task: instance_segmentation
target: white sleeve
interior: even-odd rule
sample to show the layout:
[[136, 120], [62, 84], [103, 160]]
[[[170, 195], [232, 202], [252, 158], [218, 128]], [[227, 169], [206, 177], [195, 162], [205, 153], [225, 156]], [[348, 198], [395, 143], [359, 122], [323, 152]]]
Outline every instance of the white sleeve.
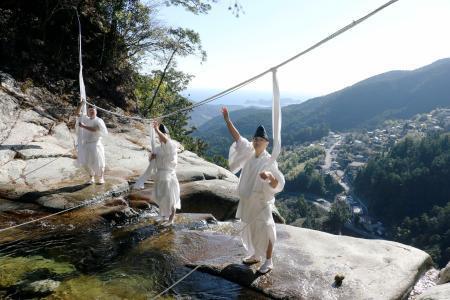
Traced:
[[268, 182], [265, 182], [263, 186], [264, 186], [264, 192], [275, 194], [280, 192], [283, 190], [285, 183], [285, 179], [283, 174], [279, 171], [278, 166], [276, 161], [275, 160], [265, 171], [271, 172], [273, 176], [277, 179], [278, 183], [276, 187], [272, 188]]
[[175, 167], [175, 166], [177, 162], [177, 144], [174, 140], [168, 139], [165, 143], [161, 143], [159, 150], [157, 153], [157, 155], [162, 163], [166, 168]]
[[102, 135], [103, 136], [108, 134], [108, 131], [104, 122], [101, 118], [98, 118], [97, 120], [97, 124], [99, 131], [100, 135]]
[[253, 145], [245, 138], [241, 136], [238, 141], [232, 144], [229, 150], [229, 168], [232, 173], [236, 173], [243, 167], [245, 163], [251, 156], [254, 152]]
[[164, 153], [173, 155], [177, 153], [178, 143], [175, 141], [171, 139], [167, 139], [166, 143], [161, 143], [161, 148]]

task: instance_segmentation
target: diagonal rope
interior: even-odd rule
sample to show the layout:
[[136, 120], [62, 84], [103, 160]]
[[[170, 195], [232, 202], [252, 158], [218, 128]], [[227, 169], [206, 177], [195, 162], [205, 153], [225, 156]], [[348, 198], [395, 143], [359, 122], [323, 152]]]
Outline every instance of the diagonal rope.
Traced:
[[[398, 1], [399, 0], [391, 0], [359, 19], [342, 28], [303, 51], [275, 66], [232, 87], [212, 96], [201, 101], [186, 107], [158, 117], [158, 118], [162, 118], [166, 117], [195, 108], [213, 101], [235, 91], [256, 80], [270, 72], [275, 70], [306, 54], [311, 51], [356, 26], [387, 7]], [[10, 229], [15, 228], [57, 215], [93, 203], [90, 201], [68, 209], [40, 218], [19, 224], [8, 228], [0, 229], [0, 233]], [[156, 299], [167, 292], [185, 279], [203, 265], [198, 265], [192, 270], [177, 281], [168, 288], [153, 298], [151, 299]], [[99, 110], [125, 118], [139, 120], [155, 120], [138, 117], [131, 117], [112, 112], [103, 108], [97, 107]], [[32, 170], [22, 177], [32, 173], [59, 159], [60, 157], [57, 158], [36, 169]], [[242, 232], [250, 224], [256, 220], [255, 219], [245, 225], [238, 233]], [[86, 103], [92, 106], [94, 105], [86, 101]], [[232, 235], [230, 240], [235, 238]], [[262, 209], [258, 214], [262, 212]]]
[[[277, 65], [255, 76], [232, 87], [221, 92], [196, 103], [186, 107], [158, 117], [158, 118], [162, 118], [166, 117], [188, 110], [190, 110], [218, 99], [235, 91], [256, 80], [270, 72], [279, 68], [289, 63], [294, 60], [318, 47], [352, 28], [361, 23], [382, 10], [387, 7], [400, 0], [391, 0], [364, 16], [340, 29], [334, 33], [325, 38], [303, 51]], [[100, 107], [95, 106], [97, 109], [117, 116], [119, 117], [137, 120], [148, 120], [152, 121], [155, 118], [149, 119], [138, 117], [127, 116], [114, 112], [110, 111]], [[87, 104], [93, 106], [95, 105], [86, 101]], [[52, 162], [45, 164], [47, 165]], [[78, 18], [78, 11], [77, 16]]]
[[[243, 87], [265, 75], [270, 72], [279, 68], [308, 53], [329, 41], [358, 25], [387, 7], [400, 0], [391, 0], [357, 20], [352, 22], [345, 26], [323, 39], [306, 49], [302, 51], [290, 58], [282, 62], [277, 65], [270, 68], [261, 73], [250, 78], [223, 91], [205, 99], [191, 105], [161, 116], [157, 117], [159, 119], [174, 115], [197, 107], [208, 103], [218, 99]], [[122, 115], [112, 112], [108, 110], [97, 107], [99, 109], [105, 112], [113, 114], [122, 117], [130, 119], [141, 120], [149, 120], [151, 121], [157, 118], [152, 118], [148, 119], [139, 117], [133, 117]], [[95, 106], [88, 102], [86, 103], [90, 105]]]
[[21, 227], [25, 225], [37, 222], [46, 219], [50, 218], [57, 215], [65, 213], [69, 211], [93, 204], [100, 203], [107, 199], [102, 199], [104, 200], [93, 200], [84, 202], [76, 206], [66, 209], [60, 211], [46, 216], [35, 219], [25, 222], [18, 224], [5, 228], [0, 229], [0, 233], [7, 231], [11, 229]]
[[[275, 71], [279, 68], [302, 56], [332, 39], [349, 30], [390, 5], [398, 1], [399, 0], [391, 0], [363, 17], [355, 21], [340, 29], [334, 33], [310, 47], [294, 56], [271, 68], [253, 77], [222, 92], [204, 100], [192, 105], [187, 107], [160, 117], [161, 118], [175, 114], [208, 103], [244, 86], [245, 85], [259, 78], [272, 71], [274, 72], [274, 90], [275, 88], [275, 83], [276, 79], [275, 75]], [[198, 265], [192, 270], [177, 281], [169, 287], [151, 299], [156, 299], [163, 295], [193, 273], [203, 265]], [[253, 221], [245, 225], [240, 231], [241, 232], [250, 224], [255, 221], [256, 217]], [[261, 210], [258, 215], [263, 211]], [[230, 237], [234, 239], [234, 236]]]
[[[196, 267], [186, 274], [181, 278], [174, 283], [163, 291], [161, 292], [157, 295], [151, 298], [151, 300], [153, 300], [157, 299], [177, 285], [201, 267], [206, 265], [201, 264], [196, 266]], [[236, 236], [244, 231], [246, 227], [247, 227], [256, 221], [257, 217], [268, 207], [268, 203], [262, 207], [262, 208], [251, 222], [247, 223], [239, 230], [222, 244], [226, 244], [225, 245], [236, 237]]]

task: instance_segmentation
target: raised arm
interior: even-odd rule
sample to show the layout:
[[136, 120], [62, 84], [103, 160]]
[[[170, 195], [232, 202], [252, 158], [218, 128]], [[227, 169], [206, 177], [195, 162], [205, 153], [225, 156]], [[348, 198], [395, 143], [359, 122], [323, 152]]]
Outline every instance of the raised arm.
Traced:
[[228, 109], [225, 107], [222, 108], [222, 113], [227, 126], [229, 131], [233, 138], [236, 142], [239, 140], [240, 136], [240, 134], [233, 124], [229, 117]]
[[83, 105], [84, 104], [82, 99], [80, 99], [80, 101], [77, 107], [76, 112], [76, 116], [80, 116], [82, 107]]
[[159, 129], [159, 123], [158, 121], [154, 121], [153, 124], [155, 131], [159, 137], [160, 142], [166, 144], [168, 139], [166, 135], [162, 133]]

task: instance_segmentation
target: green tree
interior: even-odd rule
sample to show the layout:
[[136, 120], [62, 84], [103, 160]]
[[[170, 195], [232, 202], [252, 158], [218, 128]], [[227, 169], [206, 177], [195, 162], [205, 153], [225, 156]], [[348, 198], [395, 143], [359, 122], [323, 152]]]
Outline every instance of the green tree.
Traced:
[[[166, 80], [161, 84], [158, 93], [158, 101], [155, 101], [151, 111], [148, 111], [145, 116], [149, 118], [153, 118], [170, 113], [180, 108], [187, 107], [193, 104], [187, 99], [179, 94], [186, 86], [189, 81], [190, 76], [170, 68], [166, 76]], [[169, 128], [172, 137], [183, 144], [186, 149], [194, 152], [200, 155], [204, 154], [207, 144], [201, 140], [190, 135], [195, 129], [187, 127], [189, 117], [187, 113], [183, 112], [178, 114], [172, 115], [161, 121]], [[154, 92], [160, 81], [161, 72], [155, 72], [151, 75], [144, 75], [136, 74], [136, 86], [135, 93], [138, 103], [138, 107], [142, 112], [149, 106], [149, 102], [153, 99]]]
[[341, 231], [344, 224], [350, 221], [351, 217], [350, 207], [348, 205], [345, 201], [334, 201], [331, 207], [331, 210], [327, 219], [324, 225], [324, 229], [330, 233], [341, 234]]
[[450, 259], [450, 203], [449, 201], [445, 207], [434, 206], [431, 211], [414, 218], [406, 217], [399, 225], [395, 227], [392, 237], [396, 240], [424, 250], [432, 256], [433, 260], [439, 267], [443, 267]]

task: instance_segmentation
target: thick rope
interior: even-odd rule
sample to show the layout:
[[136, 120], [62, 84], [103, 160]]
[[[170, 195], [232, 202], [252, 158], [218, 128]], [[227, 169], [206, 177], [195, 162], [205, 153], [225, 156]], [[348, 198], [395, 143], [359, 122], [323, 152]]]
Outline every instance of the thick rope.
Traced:
[[193, 273], [203, 265], [198, 265], [193, 269], [182, 277], [169, 287], [154, 297], [150, 299], [152, 300], [157, 299], [174, 287], [182, 281]]
[[[189, 110], [208, 103], [220, 98], [256, 80], [270, 72], [279, 68], [302, 56], [325, 43], [356, 26], [385, 8], [398, 1], [399, 0], [391, 0], [363, 17], [355, 21], [340, 29], [312, 46], [279, 64], [255, 76], [232, 87], [224, 91], [214, 95], [201, 101], [189, 106], [158, 117], [159, 119], [173, 115], [184, 111]], [[87, 202], [71, 208], [37, 219], [26, 222], [6, 228], [0, 229], [0, 233], [10, 229], [15, 228], [57, 215], [86, 205], [92, 202]], [[167, 292], [202, 266], [200, 264], [168, 288], [153, 298], [151, 299], [156, 299]], [[97, 109], [120, 117], [137, 120], [155, 120], [138, 117], [133, 117], [125, 116], [96, 106]], [[18, 179], [34, 172], [59, 159], [60, 157], [47, 163], [38, 168], [33, 170], [25, 175], [20, 176]], [[252, 220], [252, 222], [246, 224], [240, 231], [241, 232], [250, 224], [256, 220]], [[87, 104], [94, 106], [94, 105], [86, 101]], [[234, 239], [234, 235], [230, 238]]]
[[62, 214], [66, 212], [80, 208], [84, 206], [85, 206], [96, 203], [100, 203], [104, 201], [105, 199], [101, 200], [99, 200], [83, 202], [82, 204], [66, 209], [60, 211], [43, 217], [35, 219], [5, 228], [1, 229], [0, 228], [0, 233], [11, 229], [20, 227], [29, 224], [37, 222], [46, 219], [50, 218], [57, 215]]
[[[196, 271], [196, 270], [205, 265], [201, 264], [199, 265], [198, 265], [188, 273], [174, 283], [163, 291], [161, 292], [157, 295], [151, 298], [151, 300], [153, 300], [157, 299], [161, 296], [166, 293], [181, 282], [182, 281]], [[244, 231], [246, 227], [247, 227], [255, 221], [259, 215], [260, 214], [266, 209], [268, 205], [266, 203], [251, 222], [247, 223], [239, 230], [237, 232], [235, 235], [233, 235], [223, 243], [225, 245], [236, 237], [236, 236]]]
[[[279, 68], [308, 53], [345, 32], [349, 30], [358, 25], [387, 7], [400, 0], [391, 0], [381, 6], [355, 21], [354, 21], [321, 40], [305, 50], [284, 61], [277, 65], [270, 68], [265, 71], [221, 92], [214, 95], [203, 100], [186, 107], [161, 116], [157, 117], [157, 119], [160, 119], [189, 110], [208, 103], [220, 98], [241, 88], [265, 75], [270, 72]], [[150, 118], [150, 119], [138, 117], [133, 117], [122, 115], [102, 108], [96, 107], [105, 112], [113, 114], [120, 117], [137, 120], [148, 120], [152, 121], [156, 118]], [[94, 106], [92, 103], [87, 102], [89, 105]]]
[[[161, 118], [178, 113], [182, 111], [196, 107], [205, 104], [225, 95], [225, 94], [233, 91], [238, 89], [246, 84], [259, 78], [272, 71], [274, 75], [273, 80], [274, 82], [274, 93], [277, 92], [275, 89], [278, 89], [278, 85], [276, 79], [275, 73], [277, 69], [287, 64], [301, 56], [309, 52], [330, 40], [336, 37], [354, 27], [385, 8], [398, 1], [399, 0], [391, 0], [358, 20], [351, 23], [310, 47], [285, 61], [233, 87], [223, 92], [206, 99], [188, 107], [171, 113], [158, 118]], [[167, 292], [178, 284], [190, 275], [195, 271], [203, 265], [198, 265], [198, 266], [185, 275], [165, 290], [153, 298], [151, 299], [156, 299]], [[252, 220], [252, 222], [247, 224], [243, 228], [240, 232], [241, 232], [250, 224], [256, 220]], [[262, 211], [257, 214], [259, 215]]]
[[[391, 0], [359, 19], [351, 23], [332, 34], [310, 47], [294, 56], [271, 68], [253, 77], [230, 88], [212, 96], [194, 104], [159, 117], [158, 118], [159, 119], [173, 115], [184, 111], [189, 110], [213, 101], [233, 92], [254, 81], [268, 73], [281, 67], [289, 63], [294, 60], [318, 47], [352, 28], [361, 23], [382, 10], [387, 7], [400, 0]], [[151, 121], [157, 118], [150, 119], [139, 117], [131, 116], [127, 116], [104, 109], [86, 101], [90, 106], [95, 106], [98, 110], [118, 116], [118, 117], [132, 119], [140, 121]], [[52, 162], [45, 164], [47, 165]]]

